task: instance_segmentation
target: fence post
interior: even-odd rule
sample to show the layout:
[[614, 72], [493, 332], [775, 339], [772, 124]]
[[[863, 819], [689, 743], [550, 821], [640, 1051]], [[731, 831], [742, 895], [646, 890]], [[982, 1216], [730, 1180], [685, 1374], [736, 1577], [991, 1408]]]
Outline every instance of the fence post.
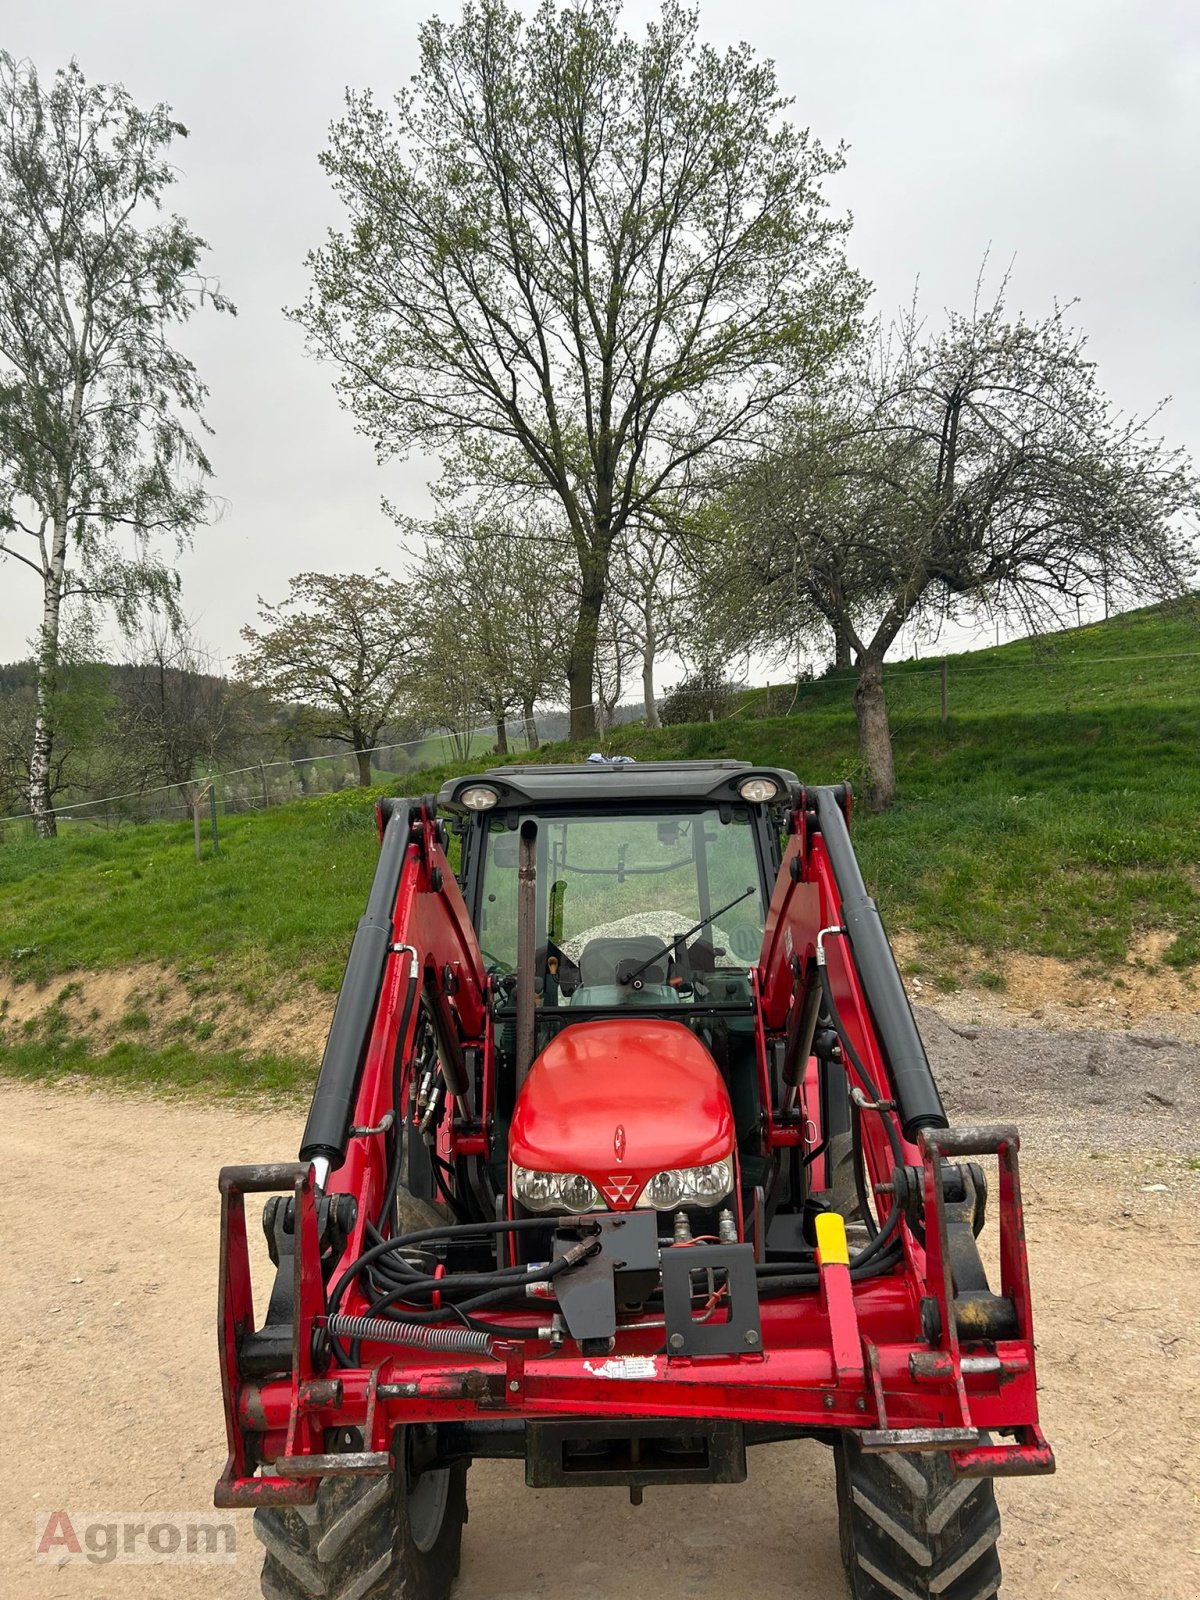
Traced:
[[943, 726], [948, 721], [948, 662], [944, 657], [941, 664], [940, 685], [941, 698], [940, 705], [940, 719]]
[[219, 855], [220, 851], [218, 829], [218, 821], [217, 798], [215, 782], [210, 775], [208, 790], [209, 794], [212, 846], [214, 855]]
[[259, 764], [260, 779], [262, 790], [264, 809], [269, 808], [270, 803], [268, 786], [265, 768], [265, 765], [261, 760]]
[[202, 860], [201, 847], [200, 812], [201, 796], [197, 795], [191, 802], [191, 806], [193, 817], [193, 825], [195, 858], [198, 864]]

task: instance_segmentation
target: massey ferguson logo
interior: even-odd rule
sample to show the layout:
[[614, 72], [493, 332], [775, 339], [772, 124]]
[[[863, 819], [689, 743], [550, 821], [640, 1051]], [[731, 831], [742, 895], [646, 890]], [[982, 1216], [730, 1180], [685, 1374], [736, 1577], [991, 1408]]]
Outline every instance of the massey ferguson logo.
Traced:
[[626, 1147], [626, 1140], [625, 1131], [622, 1125], [618, 1125], [615, 1130], [614, 1137], [614, 1149], [616, 1157], [618, 1161], [623, 1161]]
[[611, 1175], [601, 1186], [604, 1195], [611, 1205], [618, 1207], [629, 1206], [636, 1195], [637, 1183], [634, 1177], [627, 1175]]

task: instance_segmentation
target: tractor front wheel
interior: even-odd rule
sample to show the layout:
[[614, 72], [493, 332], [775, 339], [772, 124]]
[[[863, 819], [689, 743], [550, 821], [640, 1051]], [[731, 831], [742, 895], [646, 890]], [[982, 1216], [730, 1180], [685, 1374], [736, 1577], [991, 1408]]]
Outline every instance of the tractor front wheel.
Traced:
[[322, 1480], [313, 1506], [259, 1509], [254, 1514], [254, 1531], [265, 1548], [261, 1592], [270, 1600], [447, 1600], [459, 1568], [462, 1532], [466, 1516], [466, 1461], [413, 1476], [406, 1466], [405, 1430], [399, 1430], [395, 1445], [396, 1472], [382, 1477], [329, 1476]]
[[836, 1448], [837, 1491], [841, 1550], [852, 1600], [991, 1600], [1000, 1590], [1001, 1572], [997, 1548], [1000, 1522], [991, 1479], [956, 1478], [946, 1454], [865, 1453], [854, 1439], [844, 1439]]

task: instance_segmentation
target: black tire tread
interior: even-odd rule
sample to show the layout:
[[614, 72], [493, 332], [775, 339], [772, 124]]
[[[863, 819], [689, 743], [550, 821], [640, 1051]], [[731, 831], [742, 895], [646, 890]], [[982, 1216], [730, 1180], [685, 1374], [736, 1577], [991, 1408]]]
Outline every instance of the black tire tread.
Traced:
[[421, 1553], [406, 1540], [407, 1522], [402, 1500], [393, 1477], [326, 1477], [320, 1484], [315, 1504], [302, 1507], [259, 1507], [254, 1514], [254, 1532], [264, 1547], [262, 1590], [265, 1600], [445, 1600], [458, 1570], [465, 1510], [466, 1463], [451, 1468], [450, 1491], [441, 1533], [429, 1553]]
[[838, 1501], [843, 1559], [853, 1600], [990, 1600], [1000, 1592], [1001, 1571], [997, 1546], [1001, 1523], [991, 1479], [956, 1478], [946, 1454], [867, 1454], [851, 1439], [838, 1446]]

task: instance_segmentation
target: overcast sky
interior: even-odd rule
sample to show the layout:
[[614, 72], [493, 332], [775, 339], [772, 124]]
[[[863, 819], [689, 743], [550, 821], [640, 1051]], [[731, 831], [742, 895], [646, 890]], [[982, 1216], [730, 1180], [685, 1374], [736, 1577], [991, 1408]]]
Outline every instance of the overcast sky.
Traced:
[[[775, 61], [796, 117], [828, 143], [847, 142], [848, 168], [827, 189], [833, 205], [854, 213], [851, 259], [876, 285], [876, 308], [886, 312], [908, 296], [919, 274], [926, 310], [967, 302], [985, 248], [1001, 267], [1015, 256], [1013, 304], [1035, 315], [1074, 296], [1106, 389], [1122, 406], [1139, 411], [1172, 394], [1163, 431], [1200, 455], [1200, 17], [1195, 0], [931, 0], [702, 0], [702, 32], [718, 46], [744, 38]], [[297, 0], [0, 0], [0, 44], [47, 75], [75, 54], [89, 80], [121, 80], [141, 104], [167, 100], [191, 133], [174, 154], [182, 173], [172, 203], [210, 243], [208, 266], [240, 308], [236, 319], [199, 315], [186, 342], [210, 391], [211, 452], [224, 516], [199, 532], [182, 565], [185, 606], [210, 644], [229, 660], [259, 595], [280, 599], [293, 572], [398, 568], [396, 531], [379, 508], [383, 493], [411, 513], [425, 509], [429, 462], [380, 469], [332, 395], [329, 370], [304, 355], [302, 335], [280, 312], [304, 296], [304, 254], [339, 217], [316, 158], [348, 84], [388, 95], [414, 71], [417, 24], [434, 10], [453, 16], [458, 0], [343, 0], [336, 4]], [[0, 562], [0, 661], [24, 655], [37, 616], [36, 578]], [[627, 23], [637, 27], [658, 5], [628, 0]]]

